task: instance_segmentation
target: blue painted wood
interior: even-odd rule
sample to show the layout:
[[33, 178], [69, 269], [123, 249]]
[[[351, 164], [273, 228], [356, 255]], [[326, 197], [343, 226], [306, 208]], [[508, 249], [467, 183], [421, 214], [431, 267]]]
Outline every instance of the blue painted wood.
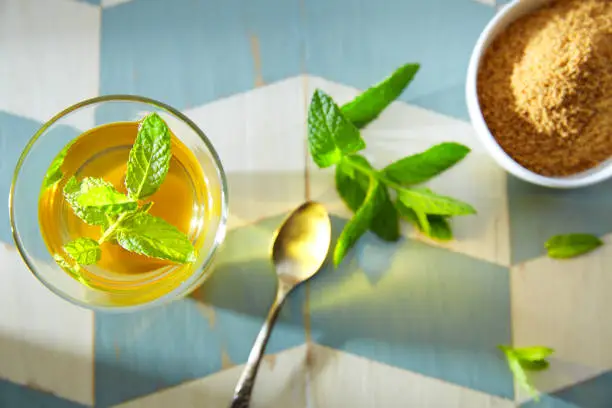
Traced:
[[523, 408], [608, 408], [612, 406], [612, 372], [608, 372], [582, 382], [575, 384], [556, 392], [551, 395], [544, 395], [539, 402], [535, 401], [530, 401], [520, 406]]
[[0, 379], [0, 408], [83, 408], [86, 406], [61, 398], [57, 397], [51, 393], [41, 390], [33, 389], [4, 380]]
[[[4, 197], [8, 197], [13, 173], [19, 157], [22, 151], [25, 147], [28, 141], [34, 134], [41, 124], [33, 120], [0, 111], [0, 150], [3, 154], [0, 160], [0, 193]], [[6, 243], [13, 243], [9, 222], [8, 213], [8, 199], [0, 200], [0, 213], [6, 215], [0, 219], [0, 240]]]
[[[318, 343], [391, 365], [506, 398], [513, 398], [514, 394], [511, 375], [496, 346], [511, 343], [511, 321], [509, 275], [508, 268], [407, 239], [391, 245], [378, 239], [368, 232], [358, 243], [356, 248], [336, 270], [324, 269], [312, 281], [310, 304], [313, 338]], [[334, 217], [334, 230], [339, 232], [345, 222]]]
[[380, 80], [398, 66], [407, 62], [418, 62], [422, 64], [422, 69], [401, 100], [455, 117], [468, 119], [464, 98], [464, 87], [468, 61], [473, 47], [479, 34], [496, 10], [472, 0], [429, 0], [425, 1], [387, 0], [378, 1], [364, 0], [310, 0], [304, 2], [305, 16], [306, 71], [333, 81], [361, 88], [365, 88]]
[[[260, 76], [267, 83], [299, 74], [302, 68], [299, 5], [297, 1], [266, 0], [255, 2], [244, 0], [229, 0], [220, 2], [207, 0], [134, 0], [128, 3], [103, 10], [101, 42], [101, 93], [136, 93], [161, 100], [179, 109], [191, 107], [254, 88]], [[259, 73], [258, 61], [262, 63]]]
[[[142, 312], [117, 315], [97, 312], [95, 320], [95, 355], [96, 403], [105, 407], [158, 391], [171, 386], [218, 372], [224, 368], [222, 354], [234, 364], [244, 364], [253, 343], [275, 294], [275, 276], [268, 258], [268, 250], [272, 233], [285, 216], [263, 220], [256, 224], [229, 232], [223, 250], [219, 253], [215, 272], [193, 296], [165, 306]], [[305, 343], [305, 337], [302, 315], [303, 295], [301, 291], [291, 295], [280, 316], [267, 349], [267, 353], [275, 353]]]
[[540, 187], [528, 184], [508, 175], [508, 189], [511, 241], [511, 260], [514, 265], [546, 254], [544, 244], [548, 238], [557, 234], [581, 232], [602, 235], [612, 230], [612, 216], [609, 209], [612, 208], [612, 179], [594, 186], [573, 190], [557, 190]]

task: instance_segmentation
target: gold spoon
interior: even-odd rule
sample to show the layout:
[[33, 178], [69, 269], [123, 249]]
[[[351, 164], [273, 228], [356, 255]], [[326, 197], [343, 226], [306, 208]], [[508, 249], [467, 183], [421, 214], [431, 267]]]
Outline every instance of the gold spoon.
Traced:
[[282, 225], [276, 232], [271, 254], [272, 260], [275, 266], [278, 282], [277, 292], [275, 300], [271, 307], [265, 322], [256, 339], [246, 365], [235, 389], [233, 398], [230, 408], [247, 408], [250, 403], [251, 395], [258, 369], [262, 358], [272, 329], [282, 305], [287, 296], [296, 286], [312, 277], [321, 267], [327, 255], [331, 239], [331, 226], [328, 214], [323, 205], [313, 202], [306, 202], [289, 215]]

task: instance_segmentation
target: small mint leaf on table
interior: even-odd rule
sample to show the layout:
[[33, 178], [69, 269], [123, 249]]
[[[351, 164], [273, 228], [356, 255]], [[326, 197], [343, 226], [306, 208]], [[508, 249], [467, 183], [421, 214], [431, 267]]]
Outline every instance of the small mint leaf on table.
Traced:
[[553, 349], [542, 346], [538, 346], [519, 348], [513, 348], [508, 346], [500, 345], [498, 347], [505, 355], [509, 368], [513, 375], [517, 384], [529, 392], [533, 398], [537, 401], [539, 400], [539, 394], [537, 390], [530, 381], [526, 371], [540, 371], [549, 367], [549, 362], [545, 359], [554, 353]]
[[63, 247], [66, 253], [80, 265], [89, 265], [97, 263], [100, 259], [101, 255], [101, 250], [98, 242], [90, 238], [82, 237], [74, 240], [68, 243]]
[[347, 119], [331, 97], [322, 91], [317, 89], [314, 93], [309, 108], [307, 123], [308, 125], [308, 144], [309, 150], [314, 161], [321, 169], [339, 163], [343, 156], [355, 153], [365, 148], [365, 143], [361, 137], [358, 129]]
[[603, 245], [603, 241], [599, 238], [591, 234], [575, 233], [574, 234], [558, 235], [552, 237], [544, 244], [550, 258], [563, 259], [572, 258], [592, 251]]
[[383, 169], [385, 176], [396, 182], [406, 186], [418, 184], [422, 183], [442, 173], [463, 159], [471, 150], [465, 146], [457, 143], [448, 142], [436, 145], [423, 152], [403, 158], [389, 165]]
[[164, 220], [158, 217], [153, 216], [145, 212], [138, 212], [132, 216], [126, 217], [116, 229], [116, 239], [119, 245], [129, 251], [155, 258], [162, 259], [178, 263], [189, 263], [196, 261], [196, 256], [194, 248], [187, 236], [175, 227]]
[[392, 73], [391, 75], [379, 83], [368, 89], [358, 96], [352, 101], [343, 106], [342, 110], [348, 119], [358, 128], [362, 128], [378, 117], [383, 110], [392, 102], [400, 96], [404, 90], [411, 82], [418, 71], [420, 66], [419, 64], [405, 64]]
[[68, 180], [63, 189], [64, 197], [71, 207], [76, 215], [88, 224], [93, 225], [107, 226], [109, 222], [109, 216], [113, 216], [124, 211], [133, 210], [137, 208], [137, 203], [126, 196], [118, 192], [111, 183], [99, 178], [87, 177], [79, 182], [74, 176]]
[[[366, 197], [370, 182], [370, 175], [354, 168], [353, 164], [368, 168], [373, 174], [375, 171], [365, 157], [357, 155], [352, 155], [344, 158], [341, 162], [337, 164], [335, 174], [336, 188], [341, 198], [348, 208], [355, 212], [360, 208]], [[386, 241], [397, 241], [400, 235], [399, 226], [399, 219], [395, 208], [389, 196], [387, 189], [382, 186], [379, 193], [379, 198], [380, 202], [372, 219], [369, 229], [373, 232], [380, 238]]]
[[171, 138], [170, 131], [163, 119], [156, 113], [151, 113], [141, 120], [136, 139], [129, 155], [125, 184], [130, 197], [134, 199], [143, 199], [155, 193], [164, 181], [170, 167], [171, 151]]
[[376, 178], [369, 176], [369, 186], [364, 200], [352, 219], [346, 224], [337, 241], [333, 256], [333, 262], [336, 267], [341, 263], [349, 250], [353, 247], [356, 242], [370, 227], [375, 216], [383, 204], [386, 191], [384, 186]]

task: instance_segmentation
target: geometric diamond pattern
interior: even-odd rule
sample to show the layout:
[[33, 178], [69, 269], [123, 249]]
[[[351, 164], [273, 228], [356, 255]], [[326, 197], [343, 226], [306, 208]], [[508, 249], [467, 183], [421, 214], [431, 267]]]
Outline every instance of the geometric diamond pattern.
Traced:
[[[254, 407], [484, 407], [541, 406], [555, 408], [612, 406], [612, 332], [608, 323], [610, 276], [603, 260], [612, 258], [611, 182], [575, 191], [555, 191], [527, 185], [508, 175], [489, 158], [468, 122], [464, 99], [464, 79], [470, 52], [480, 31], [504, 1], [482, 0], [331, 1], [163, 0], [6, 0], [0, 4], [0, 142], [0, 191], [8, 194], [12, 172], [20, 152], [39, 126], [64, 107], [97, 94], [130, 93], [156, 98], [178, 108], [200, 126], [215, 145], [228, 175], [230, 204], [229, 231], [214, 274], [195, 293], [169, 305], [132, 314], [93, 313], [60, 300], [33, 278], [16, 253], [6, 217], [0, 223], [0, 310], [0, 347], [0, 408], [89, 406], [134, 408], [226, 405], [274, 294], [274, 277], [267, 253], [271, 233], [288, 212], [308, 198], [322, 202], [330, 211], [336, 236], [350, 215], [334, 190], [333, 172], [316, 168], [306, 149], [306, 107], [314, 89], [322, 88], [342, 104], [402, 63], [418, 60], [423, 66], [409, 90], [363, 132], [368, 159], [378, 167], [443, 141], [457, 141], [473, 149], [467, 159], [429, 184], [433, 190], [473, 203], [479, 214], [454, 220], [455, 241], [435, 243], [405, 225], [400, 242], [388, 245], [367, 233], [339, 268], [325, 267], [316, 278], [292, 294], [273, 333], [254, 393]], [[558, 350], [549, 370], [533, 378], [536, 386], [546, 394], [538, 406], [515, 385], [496, 346], [500, 344], [546, 344]], [[588, 256], [563, 263], [545, 258], [542, 244], [550, 235], [579, 230], [603, 236], [607, 245]], [[76, 133], [95, 124], [94, 116], [70, 124]]]

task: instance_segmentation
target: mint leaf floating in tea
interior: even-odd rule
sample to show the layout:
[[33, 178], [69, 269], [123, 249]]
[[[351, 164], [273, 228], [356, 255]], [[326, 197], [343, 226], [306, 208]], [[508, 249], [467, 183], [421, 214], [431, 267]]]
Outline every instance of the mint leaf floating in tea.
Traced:
[[392, 102], [400, 96], [404, 90], [411, 82], [418, 71], [420, 66], [419, 64], [405, 64], [381, 82], [368, 89], [358, 96], [352, 101], [342, 106], [342, 110], [347, 118], [358, 128], [362, 128], [378, 117], [381, 112]]
[[76, 201], [79, 206], [84, 209], [85, 212], [92, 211], [98, 211], [110, 216], [115, 216], [125, 212], [136, 210], [138, 206], [137, 202], [123, 194], [118, 192], [112, 185], [101, 185], [90, 189], [79, 196]]
[[82, 237], [74, 240], [64, 245], [65, 252], [79, 264], [82, 265], [89, 265], [97, 263], [101, 257], [101, 251], [99, 243], [91, 238]]
[[[406, 64], [380, 83], [370, 88], [340, 109], [330, 96], [320, 90], [316, 90], [310, 103], [308, 117], [308, 147], [314, 162], [322, 169], [336, 164], [335, 179], [336, 189], [342, 200], [355, 215], [346, 225], [337, 242], [334, 254], [334, 264], [338, 265], [359, 238], [369, 229], [384, 241], [396, 241], [399, 237], [399, 216], [404, 217], [426, 235], [439, 240], [453, 239], [449, 220], [453, 216], [475, 214], [475, 210], [468, 204], [452, 198], [439, 195], [428, 189], [408, 187], [428, 180], [447, 170], [460, 161], [469, 153], [470, 149], [457, 143], [443, 143], [433, 147], [422, 153], [406, 157], [391, 164], [381, 171], [377, 170], [362, 156], [355, 154], [366, 147], [358, 129], [367, 125], [379, 115], [392, 101], [398, 97], [412, 80], [419, 68], [419, 64]], [[398, 195], [398, 201], [394, 203], [393, 191]]]
[[603, 245], [603, 241], [599, 238], [591, 234], [575, 233], [573, 234], [559, 235], [551, 237], [545, 244], [546, 249], [549, 257], [553, 258], [562, 259], [572, 258], [592, 251]]
[[555, 352], [553, 349], [547, 347], [539, 346], [519, 348], [514, 348], [507, 346], [501, 345], [497, 347], [505, 354], [505, 356], [509, 367], [518, 385], [527, 390], [537, 402], [539, 399], [539, 394], [529, 379], [527, 372], [532, 371], [541, 371], [548, 368], [549, 363], [546, 359]]
[[316, 90], [311, 101], [308, 114], [308, 146], [313, 159], [318, 166], [322, 168], [328, 167], [339, 162], [343, 156], [359, 151], [365, 148], [365, 143], [361, 137], [357, 128], [347, 119], [331, 97], [320, 90]]
[[195, 262], [196, 258], [195, 252], [193, 247], [187, 236], [177, 229], [177, 228], [158, 217], [153, 216], [147, 213], [140, 213], [128, 218], [118, 227], [116, 237], [117, 241], [123, 248], [136, 253], [160, 259], [181, 263]]
[[64, 197], [70, 205], [77, 216], [90, 225], [98, 225], [105, 226], [108, 222], [108, 216], [117, 215], [123, 212], [137, 209], [137, 203], [126, 196], [118, 192], [111, 183], [99, 178], [87, 177], [80, 181], [73, 176], [68, 181], [64, 187]]
[[63, 175], [62, 167], [66, 156], [71, 146], [74, 144], [74, 140], [66, 145], [54, 159], [52, 162], [43, 179], [42, 190], [46, 189], [50, 187], [62, 179]]
[[[344, 158], [336, 167], [335, 178], [337, 191], [344, 202], [353, 212], [358, 211], [365, 199], [370, 183], [370, 174], [358, 170], [353, 166], [359, 166], [364, 169], [369, 169], [370, 173], [375, 173], [375, 171], [367, 160], [363, 156], [353, 155]], [[398, 215], [390, 198], [387, 189], [383, 188], [380, 192], [379, 203], [370, 224], [370, 230], [380, 238], [386, 241], [396, 241], [400, 236]]]
[[151, 113], [144, 118], [141, 122], [135, 142], [130, 152], [125, 183], [127, 189], [130, 197], [137, 199], [143, 199], [155, 193], [163, 182], [169, 170], [169, 165], [171, 157], [171, 139], [170, 132], [166, 124], [160, 116], [155, 113]]
[[134, 145], [130, 151], [125, 185], [130, 195], [122, 194], [109, 182], [100, 178], [86, 177], [80, 181], [74, 176], [67, 181], [63, 190], [63, 196], [76, 215], [88, 224], [102, 226], [102, 234], [97, 241], [91, 238], [81, 237], [66, 244], [63, 249], [78, 265], [71, 265], [63, 256], [55, 253], [55, 258], [59, 266], [78, 277], [78, 266], [95, 264], [101, 259], [102, 243], [118, 244], [128, 251], [151, 257], [179, 263], [190, 263], [196, 260], [195, 250], [187, 235], [161, 218], [148, 214], [154, 202], [139, 203], [138, 200], [148, 196], [157, 191], [168, 173], [171, 154], [170, 130], [159, 116], [154, 113], [145, 117], [140, 124]]
[[56, 263], [63, 269], [68, 272], [76, 278], [80, 280], [83, 279], [81, 275], [81, 269], [78, 263], [74, 264], [69, 262], [62, 256], [58, 254], [54, 254], [53, 257]]
[[395, 162], [389, 165], [383, 169], [385, 176], [403, 185], [408, 186], [423, 183], [445, 171], [463, 159], [470, 151], [469, 147], [456, 143], [441, 143], [430, 148], [424, 152], [406, 157]]

